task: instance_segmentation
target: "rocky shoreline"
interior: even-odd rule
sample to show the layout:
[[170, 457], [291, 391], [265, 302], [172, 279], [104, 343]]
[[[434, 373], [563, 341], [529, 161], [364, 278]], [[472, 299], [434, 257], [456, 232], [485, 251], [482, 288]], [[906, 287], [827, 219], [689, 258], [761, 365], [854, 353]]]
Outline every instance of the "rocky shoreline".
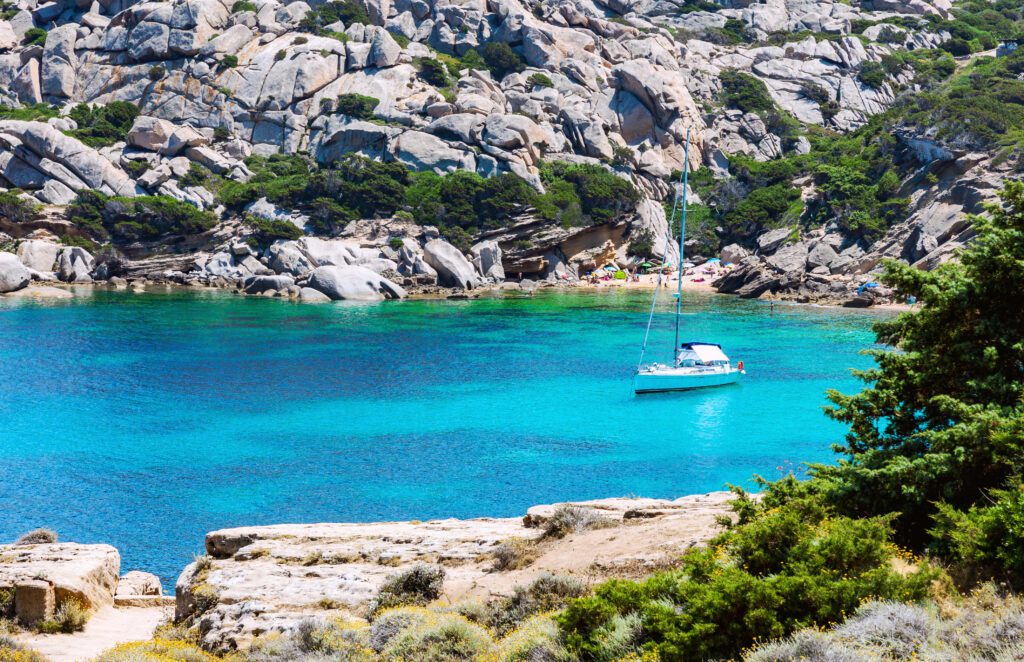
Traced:
[[[685, 550], [705, 542], [720, 529], [719, 518], [729, 515], [729, 493], [718, 492], [675, 499], [618, 498], [533, 506], [520, 518], [487, 518], [353, 524], [292, 524], [224, 529], [205, 535], [205, 554], [186, 566], [176, 581], [173, 621], [196, 630], [204, 647], [212, 651], [245, 649], [260, 634], [292, 631], [305, 619], [320, 617], [364, 618], [382, 585], [397, 573], [427, 564], [445, 569], [443, 602], [495, 600], [547, 574], [569, 575], [590, 584], [612, 577], [635, 578], [672, 565]], [[157, 577], [137, 570], [122, 575], [120, 554], [112, 546], [42, 541], [0, 546], [0, 591], [11, 599], [2, 606], [24, 628], [26, 640], [35, 624], [50, 618], [67, 600], [76, 600], [93, 613], [111, 609], [167, 608]], [[76, 634], [54, 635], [75, 655]], [[152, 633], [133, 633], [136, 638], [148, 638]]]

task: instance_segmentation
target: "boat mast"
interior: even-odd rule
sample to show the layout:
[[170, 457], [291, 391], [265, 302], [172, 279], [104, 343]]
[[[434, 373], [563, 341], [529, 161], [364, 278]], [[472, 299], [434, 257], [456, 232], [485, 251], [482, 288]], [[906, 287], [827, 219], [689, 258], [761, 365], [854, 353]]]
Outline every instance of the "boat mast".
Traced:
[[674, 356], [674, 362], [678, 363], [680, 347], [679, 331], [681, 314], [681, 300], [684, 252], [684, 242], [686, 222], [687, 206], [688, 172], [689, 163], [690, 127], [687, 131], [684, 154], [683, 184], [682, 197], [682, 210], [679, 239], [679, 251], [676, 305]]

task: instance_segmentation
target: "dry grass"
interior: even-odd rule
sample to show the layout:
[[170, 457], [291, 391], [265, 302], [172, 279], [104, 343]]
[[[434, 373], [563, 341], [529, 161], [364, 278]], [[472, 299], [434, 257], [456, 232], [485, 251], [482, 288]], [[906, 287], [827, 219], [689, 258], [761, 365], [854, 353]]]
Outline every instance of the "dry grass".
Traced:
[[58, 542], [58, 534], [53, 530], [45, 528], [38, 528], [21, 535], [14, 543], [16, 546], [42, 544], [49, 544]]

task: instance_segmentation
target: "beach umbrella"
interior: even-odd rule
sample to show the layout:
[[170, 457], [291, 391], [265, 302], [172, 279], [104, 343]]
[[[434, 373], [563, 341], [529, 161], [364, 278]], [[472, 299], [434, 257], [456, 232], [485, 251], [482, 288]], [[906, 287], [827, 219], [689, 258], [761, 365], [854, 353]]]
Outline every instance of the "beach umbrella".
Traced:
[[649, 268], [655, 265], [649, 262], [644, 262], [640, 264], [641, 267], [648, 268]]
[[618, 268], [614, 266], [608, 265], [604, 267], [604, 270], [611, 272], [614, 272], [618, 270]]

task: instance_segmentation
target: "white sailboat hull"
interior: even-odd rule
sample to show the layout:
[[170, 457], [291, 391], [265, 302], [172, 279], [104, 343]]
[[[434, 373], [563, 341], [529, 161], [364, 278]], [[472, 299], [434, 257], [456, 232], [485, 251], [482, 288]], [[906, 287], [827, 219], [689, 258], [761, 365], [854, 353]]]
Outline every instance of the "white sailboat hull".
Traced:
[[735, 368], [730, 368], [723, 370], [695, 370], [691, 368], [676, 368], [668, 366], [656, 366], [640, 370], [635, 376], [634, 383], [634, 393], [648, 393], [682, 391], [727, 385], [737, 383], [743, 371]]

